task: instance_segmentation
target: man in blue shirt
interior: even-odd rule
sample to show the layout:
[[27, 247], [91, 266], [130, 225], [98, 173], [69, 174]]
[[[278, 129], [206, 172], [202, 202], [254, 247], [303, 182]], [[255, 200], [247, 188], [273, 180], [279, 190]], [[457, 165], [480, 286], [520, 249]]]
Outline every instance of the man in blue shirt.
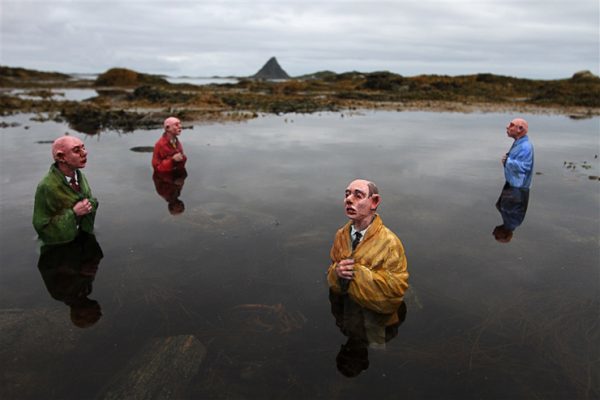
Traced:
[[528, 189], [530, 186], [532, 177], [534, 161], [534, 156], [533, 145], [531, 144], [527, 135], [528, 129], [528, 123], [523, 119], [517, 118], [512, 120], [506, 128], [507, 135], [515, 140], [509, 151], [502, 158], [502, 163], [504, 167], [504, 172], [506, 181], [510, 187]]

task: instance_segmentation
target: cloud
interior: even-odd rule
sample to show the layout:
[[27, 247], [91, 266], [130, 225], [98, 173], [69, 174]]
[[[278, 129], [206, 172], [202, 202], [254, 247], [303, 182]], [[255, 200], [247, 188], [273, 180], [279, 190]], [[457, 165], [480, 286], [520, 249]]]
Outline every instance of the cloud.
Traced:
[[130, 0], [124, 1], [2, 0], [1, 57], [3, 64], [46, 70], [50, 69], [68, 72], [101, 72], [113, 66], [121, 66], [151, 73], [198, 75], [251, 75], [274, 55], [292, 76], [328, 69], [338, 72], [388, 70], [408, 76], [427, 73], [456, 75], [479, 72], [490, 72], [531, 78], [564, 78], [581, 69], [589, 69], [598, 74], [598, 4], [596, 0], [580, 0], [574, 3], [559, 1], [467, 0], [375, 1], [232, 1]]

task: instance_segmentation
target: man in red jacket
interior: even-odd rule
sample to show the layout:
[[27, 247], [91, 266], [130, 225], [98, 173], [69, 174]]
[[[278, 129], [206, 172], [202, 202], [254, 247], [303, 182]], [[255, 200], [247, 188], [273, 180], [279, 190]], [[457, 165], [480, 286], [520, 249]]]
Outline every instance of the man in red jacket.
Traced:
[[152, 163], [153, 167], [156, 172], [170, 172], [176, 170], [184, 169], [187, 158], [184, 154], [182, 146], [178, 138], [182, 130], [180, 119], [173, 117], [169, 117], [164, 122], [164, 132], [160, 139], [156, 142], [154, 149]]

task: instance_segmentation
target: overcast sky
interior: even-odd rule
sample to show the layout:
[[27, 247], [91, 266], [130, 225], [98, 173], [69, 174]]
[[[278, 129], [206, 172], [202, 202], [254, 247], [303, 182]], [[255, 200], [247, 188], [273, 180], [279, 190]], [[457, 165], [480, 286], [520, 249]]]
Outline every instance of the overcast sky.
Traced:
[[409, 0], [384, 1], [294, 0], [202, 1], [156, 0], [0, 0], [1, 25], [0, 64], [48, 71], [98, 73], [113, 67], [126, 67], [142, 72], [175, 76], [245, 76], [253, 74], [273, 55], [291, 76], [324, 70], [368, 72], [386, 70], [407, 76], [422, 74], [462, 75], [484, 72], [520, 77], [547, 79], [565, 78], [582, 69], [599, 74], [599, 0]]

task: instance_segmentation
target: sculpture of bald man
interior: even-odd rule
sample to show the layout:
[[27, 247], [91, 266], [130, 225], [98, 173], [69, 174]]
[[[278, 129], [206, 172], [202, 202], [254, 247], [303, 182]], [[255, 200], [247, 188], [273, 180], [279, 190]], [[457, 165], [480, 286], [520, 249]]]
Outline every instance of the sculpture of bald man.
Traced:
[[358, 304], [377, 313], [388, 314], [395, 312], [402, 303], [404, 294], [408, 287], [407, 261], [402, 243], [394, 233], [383, 225], [382, 219], [376, 212], [381, 200], [378, 188], [373, 182], [360, 179], [350, 183], [346, 189], [344, 202], [345, 214], [351, 220], [337, 231], [330, 254], [331, 262], [327, 276], [328, 283], [332, 291], [342, 294], [346, 293]]
[[506, 182], [509, 186], [514, 188], [529, 189], [531, 183], [534, 164], [534, 154], [533, 147], [527, 135], [528, 131], [528, 122], [521, 118], [515, 118], [506, 127], [507, 136], [514, 140], [509, 152], [504, 155], [501, 160], [504, 167], [504, 173]]
[[75, 239], [80, 230], [92, 234], [94, 227], [94, 223], [98, 202], [93, 196], [88, 182], [81, 170], [86, 165], [88, 152], [80, 139], [70, 136], [64, 136], [55, 140], [52, 145], [52, 153], [54, 160], [47, 175], [38, 184], [35, 196], [33, 219], [34, 228], [45, 245], [67, 243]]
[[183, 152], [182, 143], [177, 139], [182, 130], [181, 122], [178, 118], [170, 117], [164, 121], [164, 132], [160, 139], [156, 142], [153, 153], [152, 166], [156, 172], [170, 172], [176, 170], [184, 170], [187, 158]]

